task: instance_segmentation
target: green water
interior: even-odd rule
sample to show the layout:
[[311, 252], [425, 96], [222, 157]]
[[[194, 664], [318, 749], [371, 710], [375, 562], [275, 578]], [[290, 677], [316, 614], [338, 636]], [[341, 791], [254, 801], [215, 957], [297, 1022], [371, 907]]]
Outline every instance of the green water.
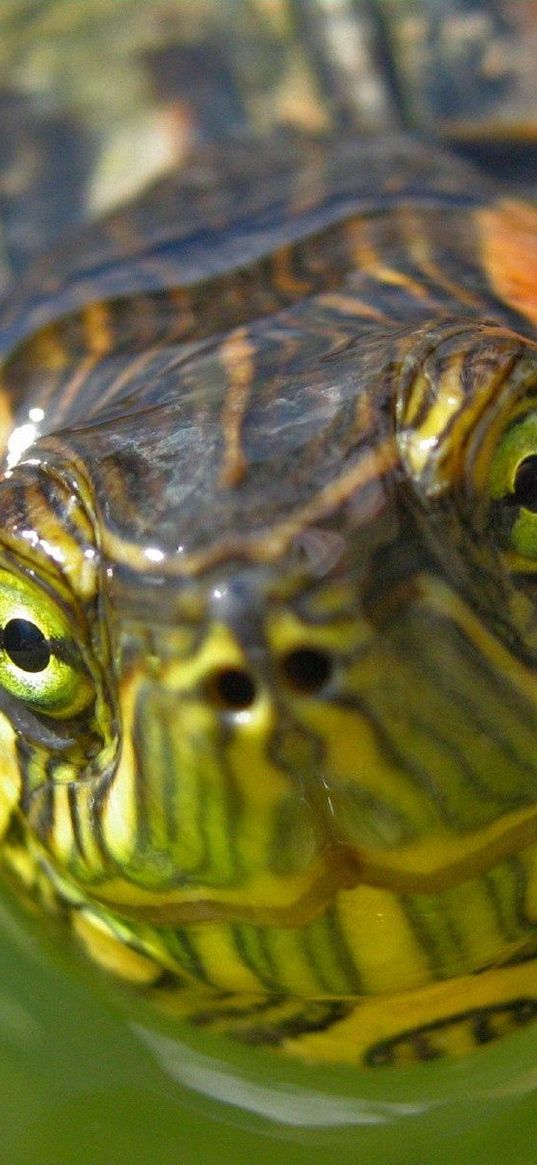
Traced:
[[537, 1027], [528, 1029], [460, 1063], [444, 1063], [404, 1070], [308, 1069], [272, 1053], [244, 1048], [185, 1026], [158, 1028], [134, 1000], [115, 994], [111, 984], [88, 964], [77, 968], [66, 937], [57, 934], [43, 943], [40, 924], [29, 925], [10, 901], [2, 900], [0, 911], [0, 1165], [204, 1165], [269, 1165], [343, 1162], [382, 1165], [531, 1165], [536, 1161], [537, 1111]]

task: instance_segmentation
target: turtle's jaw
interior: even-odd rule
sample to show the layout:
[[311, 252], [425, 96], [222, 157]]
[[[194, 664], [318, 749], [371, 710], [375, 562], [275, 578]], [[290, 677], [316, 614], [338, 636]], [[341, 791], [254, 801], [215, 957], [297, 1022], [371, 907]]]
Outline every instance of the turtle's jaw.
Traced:
[[[265, 629], [274, 659], [285, 661], [269, 673], [265, 658], [248, 672], [238, 639], [227, 626], [212, 624], [206, 638], [180, 652], [169, 631], [148, 670], [146, 644], [137, 659], [132, 649], [120, 692], [124, 740], [117, 768], [99, 781], [79, 781], [63, 792], [64, 813], [46, 845], [55, 863], [91, 897], [125, 917], [165, 926], [230, 920], [266, 926], [301, 927], [326, 910], [343, 892], [374, 886], [393, 896], [428, 895], [438, 899], [508, 865], [512, 855], [533, 851], [537, 840], [534, 743], [537, 726], [533, 671], [483, 627], [482, 621], [444, 582], [426, 575], [412, 583], [385, 625], [331, 620], [316, 626], [305, 646], [305, 629], [287, 611]], [[289, 664], [307, 650], [310, 659], [336, 658], [320, 690], [301, 690]], [[246, 707], [222, 707], [226, 688], [217, 678], [233, 681]], [[88, 826], [80, 847], [68, 827], [67, 812]], [[255, 697], [238, 683], [250, 674]]]
[[341, 890], [351, 890], [361, 882], [356, 854], [339, 846], [321, 861], [309, 868], [301, 878], [291, 879], [288, 884], [270, 884], [268, 879], [259, 878], [236, 890], [218, 891], [192, 886], [185, 890], [147, 890], [120, 877], [102, 883], [91, 888], [91, 898], [123, 917], [158, 926], [182, 926], [199, 923], [224, 922], [248, 923], [255, 926], [293, 928], [306, 926], [330, 907]]
[[492, 826], [471, 834], [465, 839], [441, 834], [415, 846], [405, 847], [393, 853], [333, 845], [302, 877], [291, 879], [285, 887], [249, 884], [246, 891], [208, 892], [206, 888], [191, 886], [186, 889], [146, 889], [120, 877], [106, 880], [91, 888], [91, 897], [125, 917], [161, 926], [187, 925], [192, 923], [221, 921], [244, 922], [259, 926], [302, 927], [321, 914], [335, 902], [339, 893], [362, 887], [375, 887], [395, 895], [437, 897], [481, 878], [522, 851], [533, 866], [537, 844], [537, 809], [510, 814]]

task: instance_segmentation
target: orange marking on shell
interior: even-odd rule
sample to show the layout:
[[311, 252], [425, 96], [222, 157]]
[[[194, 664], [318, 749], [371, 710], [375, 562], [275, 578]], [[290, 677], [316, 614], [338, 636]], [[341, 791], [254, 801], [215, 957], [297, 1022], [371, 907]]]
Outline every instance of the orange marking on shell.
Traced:
[[471, 292], [463, 286], [451, 280], [435, 260], [432, 249], [428, 230], [434, 229], [434, 220], [430, 220], [410, 207], [401, 207], [399, 211], [399, 217], [406, 245], [409, 253], [421, 272], [439, 288], [455, 299], [472, 308], [480, 306], [479, 296]]
[[240, 484], [248, 467], [241, 443], [241, 429], [248, 402], [255, 369], [254, 358], [255, 349], [244, 328], [240, 328], [231, 333], [222, 343], [220, 354], [229, 382], [223, 405], [221, 420], [224, 434], [225, 446], [219, 484], [223, 488], [233, 488]]
[[285, 246], [278, 249], [272, 257], [272, 268], [274, 281], [279, 290], [292, 299], [308, 294], [311, 288], [307, 280], [300, 278], [293, 272], [292, 265], [294, 248], [290, 246]]
[[478, 211], [476, 217], [481, 236], [481, 245], [483, 262], [493, 289], [504, 301], [527, 318], [533, 325], [537, 327], [537, 210], [531, 206], [514, 200], [505, 200], [498, 205]]
[[6, 450], [8, 439], [14, 427], [14, 420], [9, 401], [9, 395], [5, 386], [0, 381], [0, 448], [3, 452]]
[[360, 217], [349, 220], [346, 226], [346, 231], [349, 249], [359, 270], [364, 271], [382, 283], [404, 288], [409, 295], [413, 295], [417, 300], [425, 300], [428, 296], [427, 289], [404, 270], [400, 270], [385, 263], [382, 256], [382, 240], [377, 239], [375, 223]]
[[61, 371], [66, 367], [69, 359], [69, 351], [62, 342], [59, 328], [57, 324], [52, 324], [43, 328], [27, 341], [33, 351], [33, 359], [36, 364], [42, 364], [46, 370]]
[[366, 301], [354, 296], [344, 294], [336, 291], [318, 295], [318, 302], [320, 306], [340, 312], [344, 315], [376, 321], [383, 323], [389, 322], [389, 317], [382, 311]]
[[112, 349], [114, 338], [109, 307], [103, 301], [96, 301], [85, 306], [83, 313], [83, 318], [86, 330], [86, 343], [89, 351], [103, 357]]

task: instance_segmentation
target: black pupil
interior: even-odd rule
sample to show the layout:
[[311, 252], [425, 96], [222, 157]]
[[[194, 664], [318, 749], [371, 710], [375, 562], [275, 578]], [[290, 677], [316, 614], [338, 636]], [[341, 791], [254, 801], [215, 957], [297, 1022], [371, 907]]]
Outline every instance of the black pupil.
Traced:
[[39, 672], [45, 670], [48, 665], [51, 653], [48, 642], [40, 628], [30, 621], [18, 617], [9, 621], [5, 626], [2, 633], [2, 647], [15, 665], [26, 672]]
[[525, 458], [520, 464], [517, 469], [514, 483], [513, 500], [518, 504], [528, 509], [537, 510], [537, 454], [533, 454]]

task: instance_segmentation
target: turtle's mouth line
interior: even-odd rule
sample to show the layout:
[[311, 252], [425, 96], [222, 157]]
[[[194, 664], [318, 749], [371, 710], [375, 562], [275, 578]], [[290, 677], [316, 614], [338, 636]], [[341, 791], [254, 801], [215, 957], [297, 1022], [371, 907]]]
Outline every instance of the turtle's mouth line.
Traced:
[[200, 922], [242, 922], [264, 926], [297, 927], [304, 926], [331, 906], [339, 893], [367, 886], [380, 888], [394, 894], [439, 894], [484, 875], [503, 861], [537, 843], [537, 806], [513, 812], [487, 826], [466, 835], [434, 838], [393, 851], [366, 850], [343, 844], [334, 844], [323, 853], [322, 860], [312, 867], [311, 875], [295, 898], [284, 904], [266, 900], [256, 902], [256, 892], [251, 887], [241, 892], [240, 899], [224, 892], [212, 895], [204, 888], [153, 891], [131, 886], [119, 878], [91, 888], [90, 896], [125, 917], [157, 925], [181, 925]]
[[537, 805], [509, 813], [486, 826], [463, 835], [438, 835], [437, 845], [433, 837], [394, 851], [361, 851], [359, 857], [361, 868], [360, 881], [368, 885], [387, 888], [397, 893], [437, 894], [485, 874], [500, 863], [537, 842]]

